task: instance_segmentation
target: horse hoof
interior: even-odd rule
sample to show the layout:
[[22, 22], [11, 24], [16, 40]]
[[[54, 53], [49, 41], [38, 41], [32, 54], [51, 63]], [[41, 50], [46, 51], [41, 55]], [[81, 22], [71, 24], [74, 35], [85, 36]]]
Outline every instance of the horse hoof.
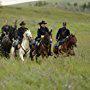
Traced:
[[57, 58], [55, 55], [54, 58]]
[[25, 60], [22, 60], [22, 64], [24, 61]]
[[34, 59], [31, 59], [31, 61], [34, 61]]

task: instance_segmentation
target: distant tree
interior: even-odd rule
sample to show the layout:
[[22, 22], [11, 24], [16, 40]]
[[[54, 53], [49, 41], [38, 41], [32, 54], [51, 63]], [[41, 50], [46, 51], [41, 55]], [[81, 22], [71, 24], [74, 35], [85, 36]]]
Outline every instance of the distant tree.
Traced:
[[90, 9], [90, 3], [89, 1], [86, 7], [88, 9]]
[[0, 7], [1, 5], [1, 0], [0, 2]]
[[57, 6], [58, 4], [56, 1], [55, 5]]
[[0, 8], [2, 5], [0, 0], [0, 2]]
[[83, 11], [87, 8], [87, 4], [85, 2], [84, 4], [80, 6]]
[[2, 3], [0, 0], [0, 8], [4, 8], [3, 7], [1, 3]]
[[39, 1], [37, 2], [36, 2], [35, 6], [40, 6], [38, 7], [43, 6], [44, 6], [48, 4], [46, 1]]
[[81, 6], [83, 10], [85, 10], [87, 6], [87, 4], [85, 3]]
[[23, 8], [19, 7], [16, 7], [17, 10], [21, 10]]
[[79, 5], [75, 2], [74, 5], [76, 7]]
[[67, 5], [70, 6], [71, 5], [68, 1]]

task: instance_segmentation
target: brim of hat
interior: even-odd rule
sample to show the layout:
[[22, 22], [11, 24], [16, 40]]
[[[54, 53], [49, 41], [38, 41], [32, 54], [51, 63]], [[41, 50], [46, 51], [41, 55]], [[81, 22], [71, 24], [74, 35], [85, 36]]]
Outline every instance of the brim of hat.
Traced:
[[20, 24], [20, 26], [25, 25], [27, 24]]
[[46, 23], [38, 23], [39, 25], [44, 24], [48, 24]]

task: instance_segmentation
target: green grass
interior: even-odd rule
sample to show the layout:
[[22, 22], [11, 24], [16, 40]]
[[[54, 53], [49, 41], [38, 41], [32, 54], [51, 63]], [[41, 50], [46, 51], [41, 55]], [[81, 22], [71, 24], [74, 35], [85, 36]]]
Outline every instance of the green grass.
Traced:
[[[18, 23], [19, 25], [21, 18], [22, 20], [24, 19], [27, 24], [27, 25], [33, 34], [34, 38], [36, 36], [37, 28], [39, 27], [37, 23], [42, 20], [44, 20], [48, 23], [48, 27], [51, 28], [55, 23], [55, 26], [53, 30], [53, 43], [55, 43], [55, 36], [58, 29], [62, 26], [62, 22], [65, 21], [67, 21], [67, 26], [70, 30], [71, 32], [76, 34], [77, 40], [78, 38], [77, 48], [75, 48], [76, 56], [74, 57], [63, 57], [61, 56], [56, 59], [53, 57], [49, 57], [48, 59], [42, 60], [43, 59], [39, 58], [39, 64], [34, 61], [33, 63], [30, 59], [25, 59], [25, 61], [23, 64], [19, 58], [18, 58], [15, 60], [6, 59], [2, 57], [0, 57], [0, 90], [90, 90], [90, 61], [89, 63], [90, 59], [90, 14], [81, 13], [77, 13], [71, 12], [64, 10], [64, 11], [59, 8], [51, 7], [35, 7], [31, 6], [21, 7], [21, 9], [17, 9], [16, 7], [8, 6], [10, 7], [6, 7], [0, 8], [0, 19], [2, 19], [6, 18], [9, 20], [9, 24], [13, 24], [13, 20], [18, 19], [19, 19]], [[4, 24], [3, 20], [1, 20], [0, 23], [0, 27]]]

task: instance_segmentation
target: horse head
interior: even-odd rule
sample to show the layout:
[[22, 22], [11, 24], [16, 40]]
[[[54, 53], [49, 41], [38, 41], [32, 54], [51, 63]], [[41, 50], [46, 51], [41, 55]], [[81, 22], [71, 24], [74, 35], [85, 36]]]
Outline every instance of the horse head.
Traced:
[[50, 31], [45, 33], [44, 38], [44, 39], [49, 40], [52, 38], [52, 30], [50, 30]]
[[76, 43], [77, 43], [77, 39], [75, 35], [71, 34], [68, 39], [69, 45], [72, 46], [77, 46]]
[[46, 32], [44, 36], [41, 36], [42, 40], [43, 43], [47, 45], [51, 44], [50, 43], [51, 35], [50, 31], [49, 33]]
[[30, 31], [31, 30], [27, 30], [24, 34], [24, 38], [30, 39], [29, 40], [30, 42], [32, 39], [32, 35]]

